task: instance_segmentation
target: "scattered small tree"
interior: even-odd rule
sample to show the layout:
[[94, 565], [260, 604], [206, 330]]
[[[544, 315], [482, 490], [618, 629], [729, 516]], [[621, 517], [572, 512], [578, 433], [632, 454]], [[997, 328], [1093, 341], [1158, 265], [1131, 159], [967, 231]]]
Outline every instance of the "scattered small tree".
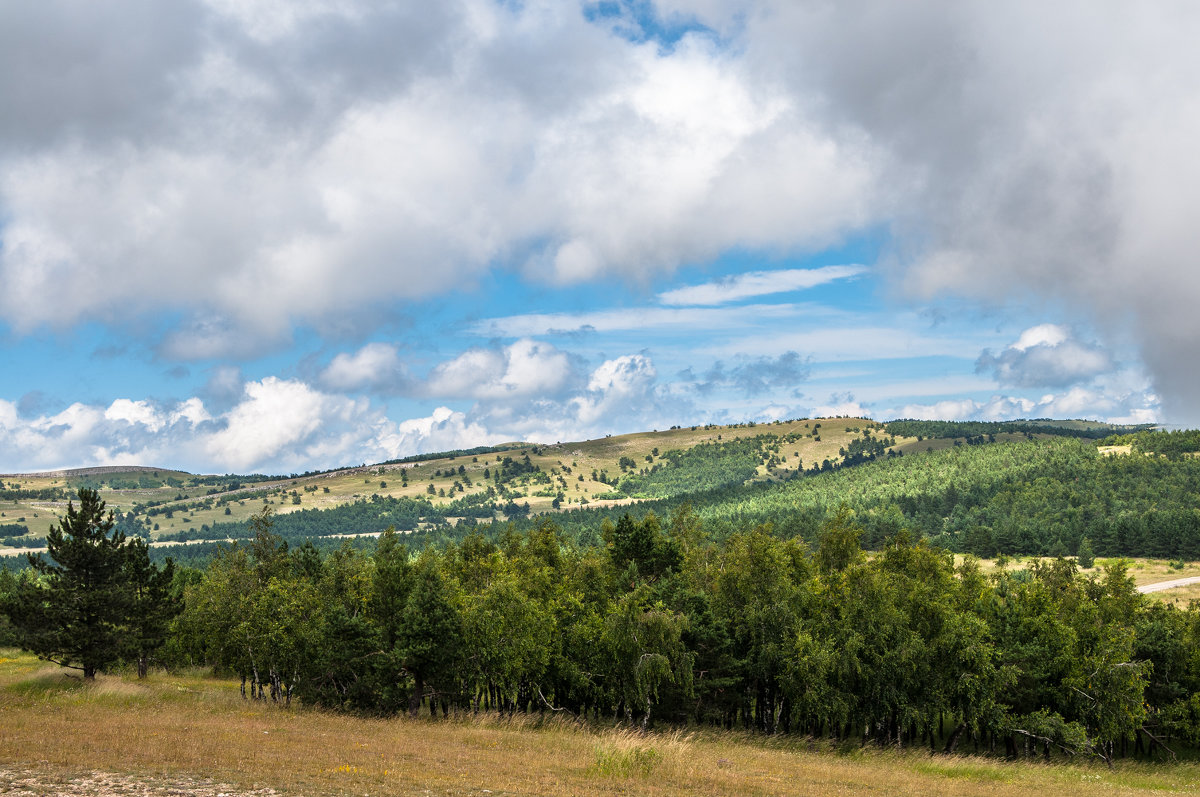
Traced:
[[1093, 567], [1095, 563], [1095, 555], [1089, 539], [1085, 536], [1080, 542], [1077, 554], [1077, 563], [1081, 569], [1089, 569]]

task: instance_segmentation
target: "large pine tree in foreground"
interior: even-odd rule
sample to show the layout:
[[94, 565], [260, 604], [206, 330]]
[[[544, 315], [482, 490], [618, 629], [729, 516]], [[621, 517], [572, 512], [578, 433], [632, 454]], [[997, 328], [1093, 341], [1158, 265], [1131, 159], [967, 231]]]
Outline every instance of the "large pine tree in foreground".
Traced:
[[51, 662], [82, 671], [86, 679], [119, 660], [134, 599], [126, 577], [128, 547], [124, 533], [116, 530], [113, 512], [105, 513], [105, 505], [96, 490], [80, 489], [78, 511], [72, 501], [60, 525], [51, 527], [46, 539], [48, 560], [40, 554], [29, 554], [29, 562], [40, 577], [22, 584], [9, 611], [21, 647]]

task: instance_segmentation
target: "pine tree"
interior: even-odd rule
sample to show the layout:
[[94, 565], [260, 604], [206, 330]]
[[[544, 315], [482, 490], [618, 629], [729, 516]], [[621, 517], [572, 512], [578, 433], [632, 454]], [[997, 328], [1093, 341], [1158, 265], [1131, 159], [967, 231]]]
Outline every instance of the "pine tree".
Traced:
[[1095, 556], [1089, 538], [1083, 537], [1080, 542], [1077, 553], [1077, 563], [1081, 569], [1089, 569], [1093, 567], [1095, 563]]
[[127, 546], [124, 533], [114, 529], [115, 521], [112, 511], [105, 516], [105, 505], [96, 490], [84, 488], [79, 491], [79, 509], [69, 502], [66, 516], [58, 526], [52, 526], [46, 539], [49, 562], [40, 554], [28, 554], [30, 564], [41, 578], [21, 585], [10, 613], [20, 646], [51, 662], [82, 671], [86, 679], [93, 679], [96, 672], [116, 662], [121, 656], [126, 623], [133, 603], [126, 579]]
[[170, 594], [175, 571], [173, 559], [168, 558], [162, 570], [150, 562], [148, 544], [140, 538], [131, 538], [126, 549], [125, 566], [125, 584], [129, 592], [129, 610], [125, 647], [128, 657], [136, 660], [139, 679], [146, 677], [151, 656], [166, 640], [170, 622], [182, 609], [181, 602]]
[[426, 684], [452, 671], [457, 661], [463, 634], [461, 616], [449, 598], [449, 589], [440, 575], [437, 562], [430, 556], [419, 561], [414, 568], [411, 588], [402, 614], [396, 645], [404, 668], [414, 681], [414, 688], [410, 695], [409, 710], [414, 717], [418, 713]]

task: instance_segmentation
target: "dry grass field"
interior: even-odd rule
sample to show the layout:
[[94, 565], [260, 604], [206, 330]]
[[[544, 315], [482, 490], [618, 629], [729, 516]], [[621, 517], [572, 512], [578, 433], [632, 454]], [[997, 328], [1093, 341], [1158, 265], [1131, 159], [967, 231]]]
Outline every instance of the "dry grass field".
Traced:
[[[1097, 558], [1093, 568], [1081, 570], [1086, 575], [1101, 574], [1105, 566], [1118, 561], [1126, 561], [1128, 573], [1138, 587], [1161, 582], [1200, 576], [1200, 562], [1173, 562], [1166, 560], [1134, 557], [1130, 558]], [[1200, 584], [1192, 584], [1156, 592], [1149, 593], [1151, 598], [1176, 605], [1183, 609], [1193, 600], [1200, 599]], [[1009, 570], [1026, 568], [1033, 560], [1049, 561], [1049, 558], [1029, 557], [1010, 557], [1006, 565]], [[997, 559], [980, 560], [981, 569], [986, 573], [993, 572], [997, 566]], [[956, 562], [960, 562], [965, 558], [961, 555], [956, 555]]]
[[102, 676], [90, 686], [16, 650], [0, 650], [0, 790], [14, 794], [110, 795], [226, 794], [341, 795], [616, 795], [620, 794], [805, 795], [1062, 795], [1195, 793], [1200, 787], [1200, 765], [1119, 764], [1113, 771], [1098, 764], [1009, 763], [983, 758], [932, 756], [923, 750], [829, 749], [798, 739], [771, 739], [708, 731], [647, 733], [580, 726], [565, 720], [470, 718], [446, 721], [362, 718], [241, 701], [236, 684], [199, 673], [154, 673], [145, 683], [126, 676]]

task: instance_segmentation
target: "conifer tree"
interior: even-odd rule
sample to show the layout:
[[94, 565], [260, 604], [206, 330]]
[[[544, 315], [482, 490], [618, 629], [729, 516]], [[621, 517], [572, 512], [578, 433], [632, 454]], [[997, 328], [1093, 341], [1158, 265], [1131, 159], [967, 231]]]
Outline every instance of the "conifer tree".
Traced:
[[151, 656], [166, 640], [170, 623], [182, 608], [181, 602], [170, 593], [176, 567], [169, 557], [161, 570], [150, 561], [148, 544], [140, 538], [132, 538], [128, 540], [125, 561], [125, 585], [128, 591], [129, 609], [125, 647], [128, 657], [136, 660], [139, 679], [146, 677]]
[[1095, 563], [1095, 555], [1089, 539], [1085, 536], [1080, 542], [1077, 554], [1077, 563], [1081, 569], [1089, 569], [1093, 567]]
[[116, 662], [121, 656], [125, 627], [133, 601], [126, 579], [127, 546], [124, 533], [114, 529], [115, 521], [112, 511], [105, 515], [105, 504], [96, 490], [84, 488], [79, 491], [79, 509], [69, 502], [66, 516], [59, 525], [51, 527], [46, 539], [49, 562], [40, 554], [28, 554], [31, 566], [40, 576], [37, 580], [22, 584], [10, 611], [20, 646], [46, 660], [82, 671], [86, 679], [93, 679], [98, 671]]

